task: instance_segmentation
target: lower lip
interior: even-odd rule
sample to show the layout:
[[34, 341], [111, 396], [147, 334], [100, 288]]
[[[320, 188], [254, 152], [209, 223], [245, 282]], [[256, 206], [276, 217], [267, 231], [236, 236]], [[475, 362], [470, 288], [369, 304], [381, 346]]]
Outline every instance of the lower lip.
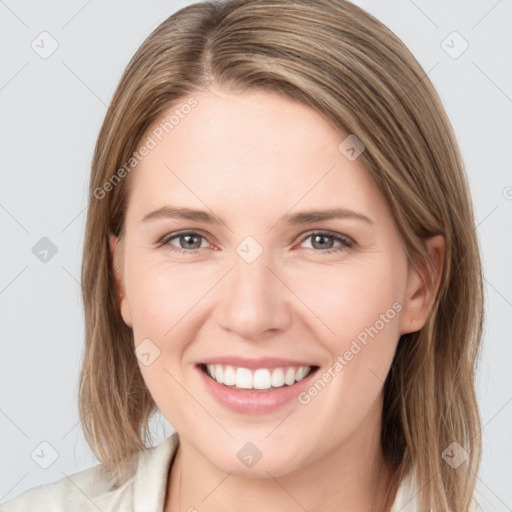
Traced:
[[316, 369], [310, 373], [302, 380], [294, 384], [268, 390], [269, 391], [253, 390], [243, 391], [224, 386], [213, 379], [200, 368], [196, 367], [208, 391], [218, 403], [236, 412], [247, 414], [259, 414], [270, 413], [278, 409], [295, 398], [306, 388], [317, 371]]

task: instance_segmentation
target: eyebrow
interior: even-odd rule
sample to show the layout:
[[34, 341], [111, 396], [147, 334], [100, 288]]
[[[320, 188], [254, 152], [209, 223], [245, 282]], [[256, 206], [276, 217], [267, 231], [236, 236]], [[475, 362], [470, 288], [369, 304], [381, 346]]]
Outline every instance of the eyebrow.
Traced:
[[[334, 208], [323, 210], [311, 210], [289, 214], [285, 214], [279, 221], [290, 225], [309, 224], [321, 221], [336, 219], [353, 219], [365, 222], [371, 224], [376, 224], [372, 219], [361, 213], [342, 208]], [[225, 223], [221, 218], [205, 211], [178, 207], [164, 206], [145, 215], [142, 221], [147, 222], [157, 219], [168, 218], [179, 218], [216, 225]]]

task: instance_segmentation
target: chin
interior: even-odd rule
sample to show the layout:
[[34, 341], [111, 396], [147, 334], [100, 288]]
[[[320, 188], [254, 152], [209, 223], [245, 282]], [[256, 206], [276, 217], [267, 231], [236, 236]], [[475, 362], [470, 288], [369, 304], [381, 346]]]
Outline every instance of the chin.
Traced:
[[256, 447], [256, 444], [247, 442], [245, 443], [235, 443], [236, 447], [230, 446], [220, 453], [208, 453], [206, 456], [213, 465], [225, 473], [230, 473], [235, 476], [246, 478], [258, 478], [281, 477], [300, 469], [306, 463], [303, 459], [297, 460], [297, 452], [304, 450], [303, 446], [299, 447], [291, 453], [283, 452], [283, 447], [275, 446], [267, 442], [267, 446], [261, 446], [261, 449]]

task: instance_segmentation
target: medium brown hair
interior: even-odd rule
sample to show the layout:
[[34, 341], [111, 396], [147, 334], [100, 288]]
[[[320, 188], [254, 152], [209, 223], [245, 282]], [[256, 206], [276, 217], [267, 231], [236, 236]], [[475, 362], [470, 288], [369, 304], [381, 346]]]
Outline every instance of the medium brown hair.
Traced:
[[[115, 92], [98, 137], [92, 165], [89, 204], [83, 257], [82, 286], [85, 312], [86, 344], [80, 380], [79, 405], [86, 438], [99, 460], [114, 470], [122, 459], [145, 448], [149, 434], [148, 419], [157, 408], [142, 378], [134, 351], [133, 333], [120, 315], [108, 238], [110, 233], [122, 237], [131, 176], [120, 178], [119, 170], [129, 162], [148, 127], [172, 105], [178, 105], [213, 81], [218, 85], [240, 91], [263, 89], [293, 97], [322, 113], [340, 133], [353, 134], [366, 145], [361, 157], [392, 209], [410, 263], [421, 270], [429, 267], [424, 240], [434, 235], [443, 234], [446, 246], [441, 279], [429, 319], [419, 331], [402, 335], [384, 389], [381, 444], [385, 457], [395, 465], [397, 480], [413, 469], [421, 492], [422, 510], [466, 512], [471, 502], [481, 455], [481, 432], [474, 382], [482, 331], [483, 303], [482, 271], [469, 188], [458, 146], [444, 108], [429, 78], [405, 45], [384, 25], [362, 9], [344, 0], [232, 0], [191, 4], [169, 17], [154, 30], [132, 58]], [[454, 470], [441, 455], [455, 441], [469, 453], [469, 460]]]

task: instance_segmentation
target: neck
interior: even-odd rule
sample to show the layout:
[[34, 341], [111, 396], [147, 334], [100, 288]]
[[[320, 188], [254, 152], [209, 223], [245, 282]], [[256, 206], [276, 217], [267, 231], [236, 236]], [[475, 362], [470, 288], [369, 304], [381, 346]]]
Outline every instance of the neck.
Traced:
[[233, 512], [241, 509], [251, 512], [261, 511], [274, 512], [285, 510], [292, 512], [332, 512], [369, 512], [374, 510], [389, 512], [395, 496], [397, 485], [389, 489], [394, 470], [384, 459], [380, 445], [380, 422], [367, 421], [344, 443], [323, 457], [300, 469], [277, 478], [248, 478], [221, 471], [208, 461], [185, 440], [180, 437], [180, 444], [170, 474], [165, 512], [187, 512], [200, 510], [204, 512]]

